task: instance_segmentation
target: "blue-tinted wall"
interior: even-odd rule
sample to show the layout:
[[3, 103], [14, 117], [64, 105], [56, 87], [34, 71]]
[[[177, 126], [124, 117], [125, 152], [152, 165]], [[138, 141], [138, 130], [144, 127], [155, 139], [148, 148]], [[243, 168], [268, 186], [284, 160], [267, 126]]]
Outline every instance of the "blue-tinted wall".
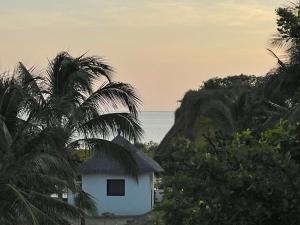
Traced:
[[[152, 210], [153, 197], [153, 193], [151, 194], [153, 190], [153, 173], [147, 173], [139, 176], [138, 182], [132, 177], [128, 176], [124, 176], [103, 174], [83, 175], [82, 178], [82, 187], [84, 191], [92, 195], [95, 199], [97, 204], [98, 214], [100, 215], [107, 212], [112, 213], [116, 215], [139, 215], [144, 214]], [[107, 179], [125, 179], [125, 196], [107, 196]], [[72, 197], [69, 193], [69, 203], [73, 203]]]

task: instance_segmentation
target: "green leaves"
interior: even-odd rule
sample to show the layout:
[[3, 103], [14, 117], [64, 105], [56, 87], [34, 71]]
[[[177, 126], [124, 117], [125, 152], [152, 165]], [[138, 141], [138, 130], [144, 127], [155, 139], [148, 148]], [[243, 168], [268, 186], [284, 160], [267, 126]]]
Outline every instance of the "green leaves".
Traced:
[[300, 37], [300, 31], [299, 20], [300, 22], [299, 15], [299, 6], [295, 4], [295, 7], [285, 8], [278, 8], [276, 11], [277, 17], [278, 15], [277, 24], [278, 28], [277, 29], [283, 40], [282, 41], [288, 42], [293, 40], [294, 39], [299, 39]]
[[[237, 134], [238, 140], [234, 138], [232, 143], [228, 142], [224, 147], [223, 151], [216, 152], [204, 145], [197, 147], [191, 142], [180, 140], [172, 145], [173, 155], [162, 164], [168, 175], [162, 179], [165, 188], [164, 199], [159, 209], [163, 211], [163, 217], [166, 224], [192, 224], [249, 225], [256, 224], [260, 225], [271, 224], [275, 225], [288, 224], [298, 224], [300, 220], [299, 213], [300, 195], [299, 191], [300, 185], [300, 163], [298, 156], [292, 148], [286, 148], [286, 145], [292, 146], [299, 141], [299, 135], [295, 138], [293, 129], [287, 129], [280, 124], [273, 129], [267, 130], [258, 137], [248, 131]], [[285, 145], [280, 144], [285, 141]]]
[[[131, 140], [139, 140], [143, 132], [137, 117], [140, 100], [131, 85], [124, 83], [112, 81], [112, 68], [99, 57], [86, 57], [85, 55], [75, 58], [62, 51], [49, 64], [45, 74], [34, 75], [34, 69], [28, 69], [20, 62], [11, 79], [3, 76], [0, 80], [0, 208], [0, 224], [6, 225], [29, 224], [61, 225], [68, 224], [67, 218], [73, 218], [78, 217], [83, 219], [85, 214], [82, 210], [89, 210], [93, 213], [97, 212], [91, 196], [79, 189], [75, 182], [78, 176], [79, 162], [74, 156], [74, 150], [81, 145], [90, 147], [96, 152], [108, 155], [121, 163], [133, 175], [137, 175], [137, 166], [131, 155], [124, 149], [119, 146], [101, 138], [109, 138], [117, 132]], [[51, 198], [52, 194], [58, 193], [58, 197], [66, 189], [73, 191], [77, 196], [77, 206], [71, 206], [59, 199]], [[117, 111], [117, 113], [108, 112], [112, 109]]]

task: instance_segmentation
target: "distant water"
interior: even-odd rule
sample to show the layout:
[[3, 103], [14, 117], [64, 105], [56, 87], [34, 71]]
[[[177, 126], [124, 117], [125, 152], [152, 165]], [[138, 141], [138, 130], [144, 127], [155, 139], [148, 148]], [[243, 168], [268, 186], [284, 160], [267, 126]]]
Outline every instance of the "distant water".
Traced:
[[142, 128], [144, 129], [144, 136], [142, 140], [142, 142], [147, 142], [151, 141], [159, 143], [170, 129], [172, 126], [174, 122], [174, 112], [164, 111], [144, 111], [139, 113], [139, 118], [142, 124]]

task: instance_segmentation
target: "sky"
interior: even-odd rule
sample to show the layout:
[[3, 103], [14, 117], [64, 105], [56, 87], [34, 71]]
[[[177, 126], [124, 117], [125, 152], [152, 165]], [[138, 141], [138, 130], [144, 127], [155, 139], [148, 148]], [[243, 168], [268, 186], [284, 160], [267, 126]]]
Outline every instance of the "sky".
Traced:
[[142, 110], [149, 111], [173, 111], [179, 106], [178, 102], [187, 90], [199, 88], [203, 81], [216, 76], [221, 77], [230, 75], [245, 74], [263, 75], [276, 66], [276, 62], [267, 51], [269, 40], [276, 31], [276, 20], [275, 9], [285, 5], [288, 1], [278, 0], [140, 0], [11, 0], [0, 0], [0, 71], [13, 70], [17, 62], [21, 61], [28, 67], [34, 66], [37, 71], [43, 71], [47, 64], [48, 60], [53, 58], [59, 51], [67, 51], [74, 56], [78, 56], [85, 52], [89, 55], [95, 55], [103, 57], [115, 70], [114, 80], [130, 83], [135, 87], [143, 102]]

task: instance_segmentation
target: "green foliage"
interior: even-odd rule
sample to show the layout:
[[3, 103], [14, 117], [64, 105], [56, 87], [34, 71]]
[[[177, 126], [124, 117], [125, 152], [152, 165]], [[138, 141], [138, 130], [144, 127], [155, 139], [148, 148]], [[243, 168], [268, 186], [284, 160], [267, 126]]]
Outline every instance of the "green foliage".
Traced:
[[258, 85], [263, 79], [261, 77], [257, 77], [252, 75], [246, 75], [242, 74], [238, 76], [230, 76], [223, 78], [217, 78], [219, 77], [212, 78], [204, 82], [201, 88], [202, 89], [218, 89], [220, 88], [225, 89], [229, 89], [233, 87], [254, 87]]
[[205, 81], [199, 90], [188, 91], [183, 98], [180, 106], [176, 112], [174, 125], [163, 140], [158, 148], [158, 153], [160, 160], [166, 159], [171, 153], [170, 147], [173, 141], [180, 137], [184, 137], [194, 141], [205, 133], [204, 129], [198, 126], [199, 120], [205, 119], [210, 122], [210, 126], [207, 130], [213, 130], [224, 135], [229, 135], [249, 129], [261, 132], [274, 126], [280, 119], [284, 119], [291, 125], [298, 123], [300, 120], [300, 106], [299, 101], [300, 79], [300, 27], [299, 23], [300, 19], [300, 2], [298, 1], [287, 6], [276, 9], [277, 19], [277, 33], [272, 40], [272, 46], [279, 47], [286, 51], [286, 60], [282, 61], [272, 50], [268, 49], [278, 62], [278, 66], [264, 76], [259, 77], [243, 75], [220, 78], [216, 77]]
[[152, 158], [154, 158], [158, 147], [158, 144], [152, 141], [144, 143], [135, 143], [135, 147], [142, 151], [144, 153], [148, 156]]
[[[11, 77], [2, 76], [0, 80], [0, 208], [0, 224], [6, 225], [17, 224], [31, 225], [46, 224], [69, 224], [67, 218], [80, 218], [84, 222], [85, 210], [95, 211], [91, 197], [82, 191], [76, 181], [80, 161], [81, 151], [74, 153], [74, 149], [89, 149], [93, 151], [99, 151], [109, 154], [117, 160], [134, 176], [137, 170], [136, 164], [128, 151], [121, 147], [106, 140], [106, 138], [119, 133], [131, 140], [139, 140], [143, 132], [137, 117], [137, 112], [140, 101], [131, 85], [119, 82], [112, 81], [111, 76], [113, 71], [111, 67], [103, 62], [102, 58], [82, 56], [75, 58], [63, 51], [50, 61], [45, 74], [35, 75], [33, 70], [28, 70], [21, 62]], [[62, 201], [62, 192], [67, 189], [77, 194], [76, 206], [72, 206]], [[114, 108], [117, 112], [120, 108], [126, 111], [121, 113], [108, 113]], [[51, 197], [53, 193], [58, 193], [58, 200]]]
[[87, 149], [75, 149], [73, 153], [76, 156], [74, 157], [78, 157], [78, 160], [81, 162], [83, 162], [88, 159], [94, 155], [94, 151]]
[[[282, 123], [278, 126], [263, 133], [259, 137], [255, 137], [249, 130], [236, 134], [231, 143], [217, 152], [207, 147], [201, 148], [197, 147], [191, 142], [184, 138], [173, 144], [173, 153], [170, 159], [163, 165], [168, 174], [163, 180], [165, 197], [159, 208], [164, 212], [165, 224], [179, 225], [202, 224], [213, 225], [218, 224], [230, 225], [234, 224], [238, 225], [259, 224], [263, 225], [270, 224], [300, 224], [300, 193], [299, 162], [293, 153], [284, 148], [286, 144], [294, 144], [296, 140], [286, 133], [295, 133], [294, 129], [284, 129]], [[297, 137], [297, 144], [300, 139]]]
[[221, 135], [229, 135], [247, 129], [253, 129], [262, 130], [266, 127], [274, 124], [273, 117], [278, 114], [273, 113], [274, 109], [266, 104], [262, 90], [263, 78], [243, 75], [224, 78], [214, 78], [204, 82], [204, 84], [198, 91], [190, 91], [186, 93], [179, 108], [176, 112], [175, 117], [175, 122], [172, 128], [163, 140], [158, 148], [158, 152], [162, 159], [167, 158], [170, 152], [169, 147], [174, 139], [180, 137], [184, 137], [194, 141], [205, 133], [218, 131]]
[[299, 26], [300, 18], [300, 6], [299, 2], [295, 3], [291, 3], [289, 7], [281, 7], [275, 10], [278, 17], [277, 20], [277, 30], [278, 32], [276, 36], [272, 40], [274, 45], [277, 46], [288, 46], [287, 51], [288, 55], [293, 57], [295, 52], [299, 50], [300, 31], [300, 24]]
[[267, 91], [266, 93], [271, 100], [271, 101], [276, 103], [287, 108], [294, 106], [298, 103], [297, 92], [299, 92], [300, 83], [299, 76], [300, 60], [299, 62], [300, 54], [300, 27], [299, 23], [300, 19], [300, 2], [298, 1], [294, 3], [290, 2], [289, 6], [283, 7], [276, 9], [277, 19], [277, 33], [271, 41], [272, 46], [278, 47], [285, 51], [286, 55], [285, 59], [283, 61], [271, 51], [272, 55], [275, 57], [278, 62], [278, 66], [269, 76], [266, 83], [265, 88]]
[[149, 217], [149, 222], [144, 225], [165, 225], [165, 224], [162, 217], [162, 212], [157, 211], [153, 211], [153, 213], [152, 211]]
[[258, 78], [245, 75], [221, 78], [214, 78], [207, 81], [196, 91], [187, 91], [175, 116], [175, 124], [157, 149], [167, 175], [163, 178], [163, 184], [165, 188], [165, 197], [159, 208], [162, 210], [165, 224], [180, 225], [188, 225], [201, 224], [213, 225], [217, 224], [224, 225], [277, 225], [285, 224], [292, 225], [300, 223], [299, 211], [300, 181], [299, 177], [300, 169], [300, 134], [299, 130], [300, 112], [299, 96], [300, 84], [300, 1], [289, 6], [276, 9], [278, 32], [272, 40], [273, 46], [282, 47], [286, 54], [286, 60], [282, 61], [273, 51], [269, 50], [278, 62], [278, 66], [265, 76]]
[[292, 39], [299, 39], [300, 37], [300, 27], [299, 23], [300, 21], [299, 17], [300, 9], [299, 5], [295, 5], [294, 7], [284, 8], [279, 8], [275, 11], [278, 16], [277, 23], [277, 28], [278, 32], [281, 36], [286, 42], [290, 41]]
[[[203, 224], [212, 225], [218, 224], [222, 225], [263, 225], [300, 224], [300, 203], [299, 196], [300, 181], [299, 177], [300, 169], [300, 134], [299, 130], [300, 112], [299, 104], [300, 76], [300, 28], [299, 24], [300, 3], [291, 3], [290, 7], [276, 9], [278, 33], [271, 42], [277, 47], [284, 47], [287, 54], [287, 59], [284, 63], [269, 49], [278, 62], [278, 67], [265, 76], [258, 79], [251, 76], [240, 76], [210, 79], [201, 86], [200, 90], [187, 92], [176, 114], [174, 126], [163, 141], [158, 150], [162, 157], [163, 166], [167, 174], [163, 179], [163, 184], [165, 188], [165, 197], [159, 208], [162, 210], [165, 224], [180, 225]], [[209, 122], [205, 124], [200, 122], [205, 120]]]

